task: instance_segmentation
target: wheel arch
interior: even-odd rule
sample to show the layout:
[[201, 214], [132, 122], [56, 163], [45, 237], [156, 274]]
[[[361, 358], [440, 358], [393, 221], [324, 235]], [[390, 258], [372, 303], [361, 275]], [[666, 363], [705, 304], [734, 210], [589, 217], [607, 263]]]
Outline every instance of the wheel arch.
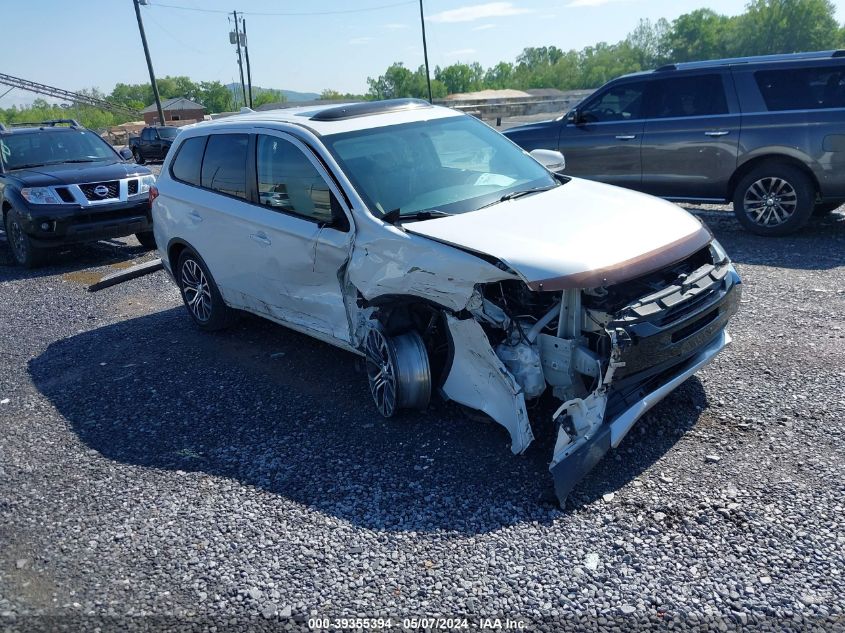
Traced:
[[817, 197], [820, 190], [820, 184], [813, 170], [809, 168], [805, 162], [793, 156], [785, 154], [765, 154], [751, 159], [744, 163], [736, 169], [729, 182], [726, 200], [733, 200], [738, 184], [745, 176], [758, 167], [764, 164], [769, 163], [785, 165], [798, 169], [810, 178]]
[[188, 242], [180, 238], [172, 238], [168, 244], [167, 249], [167, 262], [172, 273], [175, 279], [176, 273], [176, 269], [180, 255], [186, 249], [190, 249], [196, 253], [196, 249], [191, 246]]

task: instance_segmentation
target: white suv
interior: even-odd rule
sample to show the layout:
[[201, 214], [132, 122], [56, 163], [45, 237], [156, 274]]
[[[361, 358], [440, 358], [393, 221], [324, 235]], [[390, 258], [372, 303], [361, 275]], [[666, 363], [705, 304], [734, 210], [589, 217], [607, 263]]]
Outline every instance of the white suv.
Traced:
[[[642, 194], [556, 174], [482, 122], [458, 112], [414, 99], [248, 113], [183, 128], [162, 168], [153, 205], [155, 238], [165, 266], [177, 283], [191, 317], [201, 329], [226, 327], [238, 309], [252, 312], [366, 357], [371, 393], [380, 412], [389, 417], [402, 408], [426, 408], [433, 390], [452, 400], [485, 413], [508, 430], [514, 454], [524, 451], [535, 437], [525, 403], [545, 395], [560, 402], [553, 416], [556, 441], [550, 467], [561, 504], [577, 481], [625, 434], [642, 414], [712, 358], [730, 341], [724, 327], [738, 305], [739, 278], [725, 253], [700, 222], [675, 205]], [[549, 168], [563, 157], [548, 153], [539, 157]]]

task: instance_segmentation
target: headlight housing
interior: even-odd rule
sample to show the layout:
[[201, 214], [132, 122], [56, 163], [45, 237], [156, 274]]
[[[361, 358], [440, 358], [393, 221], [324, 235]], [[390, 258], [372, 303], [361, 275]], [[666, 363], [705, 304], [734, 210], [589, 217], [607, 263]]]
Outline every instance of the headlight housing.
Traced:
[[21, 189], [21, 194], [24, 199], [31, 204], [62, 204], [63, 202], [53, 189], [49, 187], [33, 187]]
[[714, 264], [718, 265], [730, 262], [730, 259], [726, 252], [717, 239], [713, 239], [710, 243], [709, 248]]
[[155, 184], [157, 178], [153, 175], [142, 176], [139, 180], [139, 194], [143, 194], [149, 192], [151, 186]]

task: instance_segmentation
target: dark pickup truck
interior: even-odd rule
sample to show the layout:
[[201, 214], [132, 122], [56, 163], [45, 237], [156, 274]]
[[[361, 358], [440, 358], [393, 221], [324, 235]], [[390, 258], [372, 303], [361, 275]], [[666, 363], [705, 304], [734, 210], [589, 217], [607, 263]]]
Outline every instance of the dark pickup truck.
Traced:
[[154, 248], [150, 207], [150, 190], [156, 179], [148, 169], [129, 162], [131, 155], [127, 148], [118, 152], [95, 133], [82, 127], [73, 119], [30, 124], [25, 127], [8, 128], [0, 123], [0, 210], [10, 250], [16, 263], [31, 268], [41, 263], [49, 249], [71, 243], [93, 241], [134, 234], [144, 247]]
[[140, 136], [129, 138], [129, 147], [137, 164], [143, 164], [147, 161], [160, 161], [164, 159], [179, 131], [179, 128], [170, 126], [149, 126], [142, 129]]

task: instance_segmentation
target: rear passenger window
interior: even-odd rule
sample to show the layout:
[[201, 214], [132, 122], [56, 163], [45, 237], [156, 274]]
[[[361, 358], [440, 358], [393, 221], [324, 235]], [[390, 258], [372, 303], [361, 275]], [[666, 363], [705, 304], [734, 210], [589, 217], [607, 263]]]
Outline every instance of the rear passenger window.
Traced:
[[332, 195], [326, 182], [308, 158], [293, 144], [281, 138], [259, 135], [257, 139], [257, 172], [260, 204], [320, 222], [330, 222], [332, 218]]
[[200, 174], [202, 159], [207, 137], [201, 136], [187, 139], [180, 146], [176, 157], [171, 168], [171, 174], [177, 180], [197, 186], [200, 186]]
[[209, 136], [205, 153], [202, 163], [201, 186], [230, 195], [246, 199], [246, 165], [248, 142], [248, 134], [217, 134]]
[[661, 79], [652, 83], [649, 113], [649, 118], [693, 117], [727, 114], [728, 110], [724, 87], [721, 75], [713, 74]]
[[782, 69], [775, 71], [759, 71], [754, 74], [758, 86], [769, 111], [833, 108], [845, 108], [845, 66], [825, 67]]

